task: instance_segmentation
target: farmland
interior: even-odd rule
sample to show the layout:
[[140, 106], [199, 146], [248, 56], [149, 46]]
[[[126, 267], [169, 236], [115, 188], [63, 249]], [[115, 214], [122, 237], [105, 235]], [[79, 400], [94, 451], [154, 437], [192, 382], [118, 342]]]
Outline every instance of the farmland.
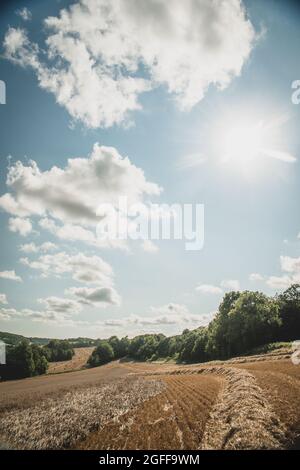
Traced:
[[270, 449], [296, 447], [300, 434], [300, 367], [295, 365], [283, 354], [272, 353], [253, 358], [249, 357], [215, 363], [188, 365], [125, 362], [117, 361], [101, 367], [0, 383], [1, 444], [9, 448], [43, 449], [56, 448], [101, 449]]
[[66, 372], [75, 370], [79, 370], [85, 367], [88, 359], [95, 347], [87, 347], [85, 348], [74, 348], [75, 353], [71, 360], [65, 361], [53, 362], [49, 363], [48, 374]]

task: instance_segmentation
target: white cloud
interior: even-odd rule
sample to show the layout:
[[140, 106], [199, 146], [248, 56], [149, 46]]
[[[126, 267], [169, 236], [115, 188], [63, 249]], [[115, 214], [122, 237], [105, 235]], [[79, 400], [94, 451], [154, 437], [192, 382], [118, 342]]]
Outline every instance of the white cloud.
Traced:
[[266, 284], [273, 289], [285, 289], [294, 283], [300, 283], [300, 257], [296, 258], [291, 257], [287, 256], [281, 256], [280, 259], [281, 269], [284, 273], [280, 276], [271, 276], [266, 280]]
[[142, 249], [146, 252], [151, 253], [155, 253], [159, 251], [159, 249], [157, 245], [150, 240], [144, 240], [142, 244]]
[[127, 319], [126, 323], [131, 324], [144, 326], [151, 325], [149, 326], [158, 325], [156, 326], [163, 325], [175, 325], [179, 323], [183, 323], [183, 322], [182, 318], [175, 315], [162, 315], [155, 317], [150, 317], [144, 316], [146, 317], [136, 315], [132, 315]]
[[28, 243], [20, 245], [19, 248], [20, 251], [26, 253], [37, 253], [39, 250], [39, 248], [35, 243], [31, 242], [32, 243]]
[[267, 279], [266, 284], [273, 289], [285, 289], [289, 287], [292, 283], [292, 279], [288, 276], [284, 275], [286, 276], [271, 276]]
[[78, 300], [84, 304], [89, 305], [100, 306], [105, 307], [109, 305], [120, 305], [120, 298], [119, 296], [113, 287], [109, 286], [110, 287], [94, 287], [90, 288], [86, 287], [72, 287], [66, 290], [66, 295], [74, 295], [80, 299]]
[[150, 309], [153, 313], [161, 315], [169, 314], [182, 316], [189, 315], [189, 311], [187, 307], [185, 305], [173, 303], [170, 303], [165, 305], [157, 307], [150, 307]]
[[58, 248], [57, 245], [51, 242], [45, 242], [37, 248], [42, 252], [46, 252], [50, 251], [55, 250]]
[[37, 245], [33, 242], [30, 243], [19, 245], [19, 250], [24, 253], [28, 253], [27, 254], [31, 253], [46, 252], [55, 250], [58, 248], [57, 245], [51, 242], [45, 242], [41, 245]]
[[91, 154], [88, 158], [71, 158], [64, 169], [55, 166], [47, 171], [41, 171], [35, 162], [31, 160], [27, 166], [19, 161], [9, 167], [7, 178], [7, 185], [10, 191], [0, 197], [0, 208], [13, 215], [17, 216], [17, 221], [21, 217], [38, 216], [42, 217], [39, 224], [42, 228], [51, 232], [61, 239], [68, 240], [79, 240], [95, 246], [111, 246], [124, 247], [124, 242], [100, 241], [92, 231], [100, 220], [108, 214], [97, 215], [100, 204], [111, 204], [112, 208], [117, 207], [121, 196], [127, 196], [128, 205], [142, 202], [145, 197], [160, 195], [161, 189], [156, 184], [147, 181], [142, 170], [131, 163], [128, 157], [123, 158], [113, 147], [102, 147], [95, 143]]
[[13, 218], [9, 218], [8, 226], [10, 231], [13, 232], [18, 233], [22, 236], [26, 236], [29, 235], [32, 231], [32, 225], [30, 221], [30, 220], [17, 217]]
[[202, 284], [196, 287], [196, 291], [198, 291], [205, 294], [210, 294], [219, 295], [223, 293], [223, 289], [217, 286], [206, 284]]
[[24, 7], [22, 8], [17, 10], [16, 13], [19, 16], [25, 21], [30, 21], [32, 19], [32, 15], [31, 11], [26, 7]]
[[21, 258], [20, 262], [24, 265], [41, 272], [44, 277], [47, 277], [51, 275], [60, 276], [66, 273], [71, 274], [73, 280], [85, 283], [92, 283], [97, 284], [103, 287], [111, 287], [113, 284], [113, 271], [110, 265], [104, 261], [101, 257], [95, 255], [93, 256], [88, 256], [81, 253], [74, 255], [67, 254], [66, 252], [61, 252], [54, 254], [47, 254], [41, 256], [35, 260], [30, 260], [27, 258]]
[[120, 196], [127, 196], [129, 203], [139, 202], [144, 195], [159, 195], [161, 190], [157, 185], [146, 181], [143, 171], [131, 163], [128, 157], [123, 158], [114, 147], [106, 147], [95, 144], [91, 155], [87, 158], [73, 158], [68, 160], [67, 166], [63, 169], [54, 166], [50, 170], [42, 172], [34, 161], [30, 161], [27, 167], [20, 160], [9, 168], [7, 179], [7, 185], [11, 191], [0, 198], [0, 206], [9, 213], [22, 217], [24, 214], [44, 216], [48, 214], [64, 222], [81, 223], [92, 225], [100, 220], [96, 211], [102, 202], [114, 204], [118, 202]]
[[221, 286], [226, 289], [234, 290], [235, 291], [239, 291], [240, 289], [240, 284], [238, 280], [224, 280], [221, 282]]
[[264, 276], [260, 275], [262, 274], [257, 273], [253, 273], [249, 275], [249, 280], [254, 282], [259, 281], [257, 282], [262, 281], [266, 280], [265, 279]]
[[126, 322], [126, 319], [108, 319], [103, 322], [104, 326], [116, 327], [125, 326]]
[[45, 217], [39, 220], [39, 226], [43, 229], [48, 231], [59, 239], [69, 241], [77, 241], [85, 243], [94, 247], [101, 248], [117, 248], [128, 252], [128, 247], [125, 240], [103, 239], [99, 239], [93, 231], [78, 225], [68, 223], [61, 225], [56, 224], [54, 220], [47, 217]]
[[42, 304], [47, 312], [54, 312], [59, 314], [70, 315], [76, 314], [80, 312], [82, 308], [79, 302], [70, 299], [51, 296], [52, 297], [42, 298], [38, 299], [38, 303]]
[[88, 322], [79, 320], [73, 320], [72, 315], [78, 313], [78, 306], [77, 311], [71, 310], [72, 309], [63, 311], [48, 310], [46, 305], [46, 310], [39, 310], [25, 309], [17, 310], [14, 308], [0, 308], [0, 319], [9, 321], [13, 320], [26, 319], [30, 320], [34, 322], [40, 322], [54, 324], [60, 326], [84, 326], [88, 325]]
[[291, 273], [300, 273], [300, 257], [296, 258], [291, 257], [287, 256], [281, 256], [280, 259], [281, 267], [283, 271]]
[[207, 284], [200, 284], [200, 285], [196, 287], [196, 291], [198, 291], [205, 294], [220, 295], [224, 293], [224, 289], [234, 290], [236, 291], [240, 290], [240, 284], [238, 280], [223, 280], [220, 284], [220, 286], [218, 286]]
[[8, 270], [0, 272], [0, 278], [4, 279], [11, 280], [19, 282], [22, 282], [22, 280], [20, 276], [16, 275], [15, 271], [13, 270]]
[[83, 325], [89, 323], [78, 320], [74, 321], [72, 317], [79, 314], [82, 309], [82, 305], [77, 301], [70, 299], [51, 296], [50, 297], [38, 299], [37, 302], [44, 307], [43, 309], [35, 310], [25, 308], [18, 310], [12, 307], [0, 308], [0, 318], [4, 320], [10, 320], [27, 319], [36, 322], [54, 323], [61, 326], [73, 326], [75, 323]]
[[9, 320], [15, 318], [19, 316], [17, 311], [15, 309], [11, 308], [2, 308], [1, 306], [0, 311], [0, 319], [3, 320]]
[[[240, 0], [223, 1], [199, 0], [133, 0], [129, 2], [120, 0], [83, 0], [61, 11], [58, 17], [48, 17], [45, 21], [47, 36], [43, 54], [36, 44], [30, 42], [23, 30], [10, 28], [5, 37], [4, 44], [5, 54], [8, 59], [23, 66], [30, 67], [35, 71], [40, 87], [54, 94], [58, 103], [66, 108], [74, 120], [80, 120], [89, 127], [105, 127], [128, 122], [130, 112], [140, 109], [138, 98], [140, 94], [162, 84], [168, 92], [174, 95], [180, 108], [189, 110], [202, 99], [209, 85], [214, 85], [221, 89], [225, 88], [235, 76], [239, 76], [254, 44], [255, 32], [252, 25], [246, 16], [245, 10]], [[140, 77], [143, 69], [145, 77]]]
[[208, 324], [212, 317], [212, 314], [206, 315], [197, 315], [191, 314], [186, 306], [184, 305], [170, 303], [166, 305], [158, 307], [150, 307], [151, 316], [144, 316], [131, 314], [130, 316], [120, 319], [109, 319], [99, 322], [100, 325], [111, 327], [123, 327], [142, 326], [155, 327], [177, 325], [183, 328], [189, 325], [194, 328], [198, 326], [203, 326]]
[[11, 28], [10, 26], [4, 39], [3, 45], [5, 52], [6, 57], [14, 63], [19, 65], [23, 67], [31, 67], [38, 72], [41, 68], [39, 61], [38, 56], [39, 49], [37, 45], [30, 42], [28, 38], [25, 30], [20, 28]]
[[0, 304], [4, 305], [8, 304], [8, 303], [7, 299], [6, 294], [0, 293]]

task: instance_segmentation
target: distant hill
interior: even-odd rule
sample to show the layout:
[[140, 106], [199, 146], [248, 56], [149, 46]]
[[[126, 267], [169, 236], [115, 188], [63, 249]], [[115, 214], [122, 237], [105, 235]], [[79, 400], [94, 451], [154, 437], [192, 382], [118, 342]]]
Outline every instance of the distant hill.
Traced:
[[6, 332], [0, 332], [0, 340], [7, 344], [14, 345], [25, 338], [24, 336], [10, 333]]
[[[22, 340], [26, 339], [33, 343], [37, 344], [42, 345], [48, 344], [52, 338], [29, 337], [24, 337], [26, 336], [5, 332], [0, 332], [0, 340], [4, 342], [8, 345], [14, 345]], [[94, 346], [97, 344], [97, 340], [89, 338], [77, 337], [79, 338], [71, 338], [67, 340], [72, 344], [73, 347], [85, 347]]]

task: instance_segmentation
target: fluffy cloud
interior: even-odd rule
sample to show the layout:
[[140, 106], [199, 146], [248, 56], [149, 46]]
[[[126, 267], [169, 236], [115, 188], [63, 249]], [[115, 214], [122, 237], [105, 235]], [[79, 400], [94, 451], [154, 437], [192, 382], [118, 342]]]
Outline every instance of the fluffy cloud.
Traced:
[[220, 284], [220, 286], [218, 286], [207, 284], [200, 284], [200, 285], [196, 287], [196, 291], [198, 291], [205, 294], [210, 294], [219, 295], [223, 294], [225, 288], [226, 289], [238, 291], [240, 288], [240, 284], [238, 280], [223, 280]]
[[107, 203], [116, 204], [121, 196], [127, 196], [129, 203], [139, 202], [144, 195], [159, 195], [161, 190], [157, 185], [146, 181], [143, 171], [131, 163], [128, 157], [123, 158], [114, 148], [100, 146], [96, 143], [91, 154], [88, 158], [73, 158], [68, 160], [67, 166], [63, 169], [54, 166], [50, 170], [42, 172], [34, 161], [30, 161], [26, 167], [20, 160], [10, 167], [7, 176], [7, 185], [11, 191], [0, 198], [0, 207], [10, 213], [19, 217], [33, 215], [44, 216], [48, 214], [64, 222], [80, 223], [92, 225], [98, 221], [97, 212], [100, 203]]
[[101, 257], [95, 255], [93, 256], [88, 256], [81, 253], [75, 255], [71, 255], [65, 252], [61, 252], [54, 254], [48, 254], [40, 256], [35, 260], [31, 260], [27, 258], [21, 258], [20, 260], [22, 264], [36, 270], [40, 271], [45, 278], [51, 275], [60, 276], [66, 273], [70, 274], [74, 280], [85, 283], [92, 283], [100, 285], [103, 287], [110, 287], [113, 283], [113, 271], [110, 265], [104, 261]]
[[266, 285], [275, 290], [278, 289], [287, 289], [291, 284], [296, 283], [300, 283], [300, 257], [296, 258], [288, 256], [280, 256], [280, 264], [282, 272], [281, 276], [272, 276], [266, 277], [258, 275], [260, 278], [256, 280], [264, 280], [266, 283]]
[[10, 231], [13, 232], [18, 233], [22, 236], [26, 236], [32, 232], [32, 225], [30, 221], [30, 220], [17, 217], [13, 218], [9, 218], [9, 221], [8, 226]]
[[170, 303], [165, 305], [157, 307], [151, 307], [150, 309], [154, 314], [163, 315], [170, 315], [168, 314], [183, 316], [187, 315], [188, 316], [190, 314], [188, 309], [185, 305], [173, 303]]
[[281, 256], [280, 259], [281, 267], [283, 271], [294, 274], [300, 274], [300, 257], [296, 258], [291, 257], [287, 256]]
[[0, 319], [3, 320], [8, 320], [16, 318], [20, 317], [19, 312], [18, 313], [15, 309], [11, 308], [0, 308]]
[[90, 288], [86, 287], [73, 287], [66, 290], [66, 295], [74, 295], [79, 298], [79, 301], [87, 305], [100, 306], [105, 307], [109, 305], [120, 305], [120, 298], [114, 288], [110, 286], [111, 287], [94, 287]]
[[22, 8], [17, 10], [16, 13], [19, 17], [20, 17], [25, 21], [30, 21], [32, 18], [32, 14], [30, 10], [26, 7], [24, 7]]
[[152, 317], [143, 317], [139, 323], [143, 324], [185, 324], [190, 323], [192, 324], [203, 325], [208, 323], [211, 315], [197, 315], [191, 314], [189, 310], [186, 305], [173, 303], [170, 303], [165, 305], [157, 307], [149, 307], [152, 314]]
[[28, 258], [21, 258], [20, 262], [24, 265], [41, 272], [42, 277], [49, 277], [50, 275], [59, 276], [66, 274], [70, 274], [72, 279], [82, 283], [95, 284], [97, 287], [73, 287], [66, 290], [66, 294], [75, 296], [80, 300], [76, 301], [70, 300], [71, 304], [73, 303], [100, 306], [105, 307], [109, 305], [120, 305], [121, 299], [114, 287], [114, 275], [111, 266], [98, 256], [88, 256], [81, 253], [75, 255], [71, 255], [64, 252], [42, 255], [33, 261]]
[[300, 283], [300, 257], [296, 258], [291, 257], [287, 256], [281, 256], [280, 259], [281, 268], [284, 273], [280, 276], [271, 276], [266, 280], [267, 285], [273, 289], [284, 289], [288, 288], [291, 284], [296, 283]]
[[46, 252], [50, 251], [55, 250], [57, 249], [57, 245], [51, 242], [44, 242], [44, 243], [40, 245], [36, 245], [35, 243], [31, 242], [32, 243], [23, 244], [18, 247], [21, 252], [29, 254], [30, 253]]
[[66, 9], [62, 9], [58, 17], [48, 17], [45, 21], [47, 36], [42, 52], [37, 45], [30, 42], [25, 31], [20, 29], [10, 28], [5, 37], [4, 44], [5, 54], [8, 59], [25, 67], [31, 67], [36, 74], [40, 87], [54, 94], [58, 103], [66, 108], [72, 117], [90, 127], [108, 127], [115, 124], [128, 123], [128, 114], [141, 108], [138, 99], [140, 94], [162, 84], [168, 92], [174, 95], [177, 102], [182, 109], [190, 109], [202, 99], [208, 87], [212, 84], [222, 89], [229, 85], [233, 77], [240, 75], [243, 65], [249, 56], [255, 39], [255, 33], [240, 0], [223, 1], [197, 0], [133, 0], [129, 1], [117, 0], [82, 0]]
[[0, 304], [4, 305], [8, 304], [8, 303], [7, 299], [6, 294], [1, 293], [0, 296]]
[[13, 270], [6, 270], [8, 271], [4, 271], [0, 272], [0, 278], [4, 279], [11, 280], [19, 282], [22, 282], [22, 280], [20, 276], [16, 275], [15, 271]]
[[292, 283], [292, 279], [289, 276], [285, 275], [283, 276], [271, 276], [267, 279], [266, 284], [273, 289], [285, 289], [289, 287]]
[[38, 53], [39, 49], [37, 45], [30, 43], [25, 30], [20, 28], [9, 28], [9, 29], [4, 39], [3, 46], [5, 51], [6, 57], [14, 63], [19, 65], [23, 67], [31, 67], [37, 71], [41, 68], [39, 62], [38, 57]]
[[100, 239], [93, 231], [79, 225], [71, 224], [67, 223], [59, 225], [54, 220], [47, 217], [43, 217], [45, 218], [40, 219], [39, 224], [40, 227], [54, 235], [61, 240], [82, 242], [97, 248], [117, 248], [128, 252], [128, 247], [125, 240], [112, 239], [108, 238]]
[[87, 324], [87, 322], [83, 322], [76, 320], [76, 322], [71, 318], [82, 310], [82, 305], [77, 301], [70, 299], [51, 296], [53, 297], [42, 298], [37, 300], [38, 304], [42, 305], [43, 308], [38, 310], [26, 309], [27, 308], [18, 310], [11, 307], [4, 307], [0, 308], [0, 319], [5, 320], [10, 320], [27, 319], [38, 322], [53, 323], [60, 325], [68, 325], [72, 326], [74, 323]]
[[[0, 197], [0, 208], [17, 217], [13, 221], [14, 230], [21, 229], [21, 221], [28, 220], [23, 217], [36, 216], [42, 217], [39, 223], [40, 227], [51, 232], [59, 238], [66, 240], [80, 240], [96, 246], [103, 246], [104, 242], [110, 246], [123, 245], [119, 242], [100, 241], [92, 231], [106, 214], [97, 215], [100, 205], [107, 204], [117, 207], [121, 196], [126, 196], [129, 204], [142, 202], [144, 197], [159, 195], [162, 190], [156, 184], [147, 181], [142, 170], [131, 163], [128, 157], [123, 158], [114, 148], [100, 146], [96, 143], [91, 154], [88, 158], [70, 158], [65, 168], [52, 167], [49, 171], [41, 171], [35, 162], [31, 160], [27, 166], [19, 161], [9, 167], [6, 183], [10, 191]], [[24, 233], [26, 226], [22, 228]]]
[[226, 289], [237, 291], [241, 290], [240, 289], [240, 284], [238, 280], [224, 280], [221, 282], [221, 286]]
[[167, 325], [176, 325], [182, 328], [188, 325], [194, 327], [207, 325], [214, 314], [202, 315], [197, 315], [191, 314], [185, 305], [171, 303], [166, 305], [158, 307], [150, 307], [151, 316], [130, 315], [130, 316], [120, 319], [107, 319], [98, 323], [104, 326], [111, 327], [142, 326], [156, 327]]
[[196, 287], [197, 292], [198, 291], [205, 294], [213, 294], [218, 295], [223, 293], [223, 289], [217, 286], [206, 284], [202, 284]]
[[50, 297], [38, 299], [38, 303], [42, 304], [47, 312], [51, 312], [59, 314], [68, 315], [78, 314], [81, 309], [81, 305], [78, 302], [71, 299], [57, 297], [53, 296]]
[[14, 308], [0, 308], [0, 319], [9, 321], [13, 320], [26, 319], [36, 322], [39, 322], [55, 324], [59, 326], [85, 326], [89, 324], [85, 321], [77, 320], [75, 321], [72, 317], [73, 313], [79, 313], [74, 311], [64, 312], [57, 312], [53, 310], [39, 310], [25, 309], [17, 310]]

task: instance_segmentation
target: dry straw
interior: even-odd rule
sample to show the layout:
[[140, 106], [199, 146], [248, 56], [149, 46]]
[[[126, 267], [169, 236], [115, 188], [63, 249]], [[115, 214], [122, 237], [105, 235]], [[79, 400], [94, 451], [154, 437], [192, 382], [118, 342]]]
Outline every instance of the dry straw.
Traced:
[[47, 398], [34, 406], [23, 409], [13, 409], [2, 414], [0, 426], [1, 431], [0, 440], [11, 447], [25, 449], [61, 449], [70, 448], [76, 441], [85, 439], [90, 432], [98, 430], [106, 423], [119, 417], [149, 398], [159, 393], [164, 389], [164, 385], [158, 380], [145, 380], [141, 378], [125, 378], [103, 386], [93, 386], [68, 392], [60, 396]]

